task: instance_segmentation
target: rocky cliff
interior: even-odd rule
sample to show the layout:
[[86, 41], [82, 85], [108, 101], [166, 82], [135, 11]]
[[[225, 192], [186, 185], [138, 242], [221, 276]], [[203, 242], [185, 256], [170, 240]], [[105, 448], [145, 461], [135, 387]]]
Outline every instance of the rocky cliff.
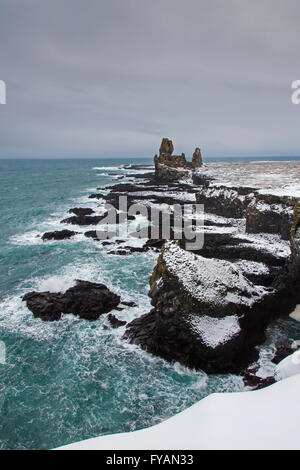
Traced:
[[212, 373], [241, 372], [257, 358], [257, 345], [264, 341], [266, 328], [273, 319], [292, 312], [300, 300], [300, 208], [297, 195], [264, 191], [250, 185], [220, 184], [202, 170], [193, 173], [196, 202], [205, 206], [205, 242], [202, 249], [192, 252], [186, 251], [184, 240], [165, 242], [150, 280], [150, 295], [153, 310], [128, 324], [125, 336], [131, 342], [151, 353], [172, 362], [177, 361], [186, 366]]
[[184, 152], [180, 155], [173, 155], [174, 147], [172, 141], [166, 138], [163, 138], [159, 151], [159, 156], [156, 155], [154, 158], [155, 168], [155, 174], [157, 181], [174, 181], [179, 179], [188, 174], [189, 172], [201, 167], [203, 163], [200, 149], [196, 148], [192, 159], [192, 163], [187, 161]]
[[256, 358], [254, 346], [264, 340], [264, 329], [271, 317], [274, 317], [275, 290], [261, 286], [256, 286], [250, 281], [229, 261], [205, 258], [186, 251], [179, 247], [178, 242], [174, 241], [165, 243], [150, 281], [150, 295], [153, 308], [151, 312], [131, 322], [128, 327], [126, 337], [152, 354], [160, 356], [172, 362], [177, 361], [189, 367], [213, 373], [238, 372]]

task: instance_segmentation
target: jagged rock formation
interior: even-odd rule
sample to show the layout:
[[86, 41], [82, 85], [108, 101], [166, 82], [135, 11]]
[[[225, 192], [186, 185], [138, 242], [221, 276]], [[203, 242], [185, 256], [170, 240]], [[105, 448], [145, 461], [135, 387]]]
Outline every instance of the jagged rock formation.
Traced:
[[273, 289], [256, 286], [247, 279], [228, 261], [204, 258], [181, 249], [176, 242], [166, 242], [150, 280], [150, 292], [151, 302], [154, 307], [151, 312], [131, 322], [128, 326], [125, 337], [149, 352], [162, 357], [171, 362], [178, 361], [186, 366], [212, 373], [237, 372], [254, 360], [256, 353], [253, 346], [264, 340], [264, 328], [274, 313], [275, 293]]
[[[270, 194], [261, 194], [255, 189], [246, 187], [210, 186], [210, 181], [204, 177], [203, 183], [196, 195], [196, 200], [198, 204], [204, 204], [205, 211], [231, 218], [246, 218], [246, 232], [251, 233], [277, 233], [281, 235], [284, 240], [289, 240], [293, 216], [293, 209], [297, 201], [294, 197], [281, 197]], [[194, 178], [198, 181], [199, 175]]]
[[201, 153], [200, 148], [197, 147], [194, 152], [192, 160], [192, 165], [194, 169], [199, 168], [203, 166], [202, 156]]
[[62, 314], [73, 314], [88, 320], [97, 320], [101, 314], [107, 313], [118, 306], [120, 302], [120, 297], [112, 292], [104, 285], [86, 281], [78, 280], [75, 286], [68, 289], [65, 293], [37, 292], [30, 292], [23, 297], [23, 301], [26, 301], [28, 307], [33, 313], [35, 318], [40, 318], [45, 321], [56, 321], [60, 319]]
[[114, 315], [113, 314], [109, 314], [108, 316], [108, 320], [112, 328], [118, 328], [123, 326], [126, 325], [126, 321], [123, 321], [119, 319]]
[[[198, 186], [196, 202], [205, 206], [205, 216], [215, 224], [224, 220], [224, 228], [206, 230], [204, 248], [193, 252], [186, 251], [184, 239], [179, 242], [165, 242], [150, 281], [150, 297], [154, 309], [127, 325], [125, 338], [151, 353], [172, 362], [179, 362], [184, 365], [211, 373], [242, 373], [258, 357], [256, 346], [264, 341], [266, 327], [274, 319], [292, 312], [300, 300], [300, 206], [296, 195], [281, 195], [284, 191], [273, 194], [254, 186], [215, 183], [213, 178], [204, 169], [193, 173], [193, 183]], [[240, 228], [235, 231], [226, 227], [226, 222]], [[249, 374], [249, 381], [257, 381], [257, 377]], [[290, 258], [287, 240], [291, 241], [291, 253]]]
[[285, 302], [286, 306], [291, 310], [293, 310], [297, 304], [300, 304], [300, 203], [297, 203], [294, 208], [292, 225], [290, 242], [291, 246], [291, 253], [290, 257], [287, 261], [285, 267], [279, 276], [275, 280], [273, 284], [276, 289], [281, 293], [281, 297]]
[[294, 214], [291, 235], [291, 253], [292, 263], [293, 265], [292, 272], [294, 272], [295, 277], [300, 275], [300, 203], [297, 203], [294, 208]]
[[184, 152], [180, 155], [173, 155], [174, 147], [172, 141], [163, 137], [159, 152], [159, 158], [157, 155], [154, 157], [155, 169], [155, 176], [158, 181], [172, 181], [177, 180], [186, 175], [190, 171], [199, 168], [203, 165], [201, 153], [200, 149], [197, 147], [193, 155], [192, 162], [187, 161]]
[[86, 215], [83, 213], [78, 213], [78, 215], [75, 215], [65, 219], [60, 222], [63, 223], [82, 226], [95, 225], [97, 225], [105, 218], [107, 214], [106, 214], [102, 216], [96, 216]]
[[62, 231], [47, 232], [43, 234], [42, 238], [44, 241], [53, 240], [60, 240], [69, 239], [74, 236], [78, 234], [78, 232], [76, 232], [68, 230], [60, 230]]

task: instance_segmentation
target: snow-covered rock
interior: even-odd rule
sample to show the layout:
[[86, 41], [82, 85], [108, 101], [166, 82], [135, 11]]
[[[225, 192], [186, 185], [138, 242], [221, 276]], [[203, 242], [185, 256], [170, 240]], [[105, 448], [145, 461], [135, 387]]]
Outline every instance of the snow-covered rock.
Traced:
[[154, 309], [150, 312], [132, 321], [127, 327], [125, 337], [150, 353], [162, 357], [170, 362], [177, 362], [195, 369], [201, 369], [209, 373], [240, 372], [257, 358], [256, 344], [264, 340], [264, 329], [274, 312], [274, 293], [272, 289], [255, 285], [242, 274], [241, 270], [232, 263], [226, 260], [210, 259], [185, 250], [175, 241], [165, 243], [150, 281], [150, 295]]

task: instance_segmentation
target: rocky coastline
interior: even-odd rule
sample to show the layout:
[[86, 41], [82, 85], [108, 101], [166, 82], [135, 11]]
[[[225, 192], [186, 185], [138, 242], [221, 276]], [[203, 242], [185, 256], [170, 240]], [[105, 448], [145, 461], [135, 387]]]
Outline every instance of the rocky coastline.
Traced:
[[[62, 314], [72, 313], [89, 320], [97, 320], [101, 314], [109, 314], [109, 322], [112, 328], [124, 328], [123, 339], [137, 345], [149, 353], [194, 369], [201, 369], [208, 373], [241, 373], [252, 387], [259, 387], [271, 382], [273, 378], [263, 381], [250, 372], [258, 357], [257, 346], [264, 342], [266, 327], [276, 318], [290, 315], [300, 302], [300, 196], [300, 163], [278, 163], [210, 164], [203, 164], [201, 152], [197, 147], [189, 163], [184, 154], [175, 156], [172, 140], [163, 139], [158, 156], [154, 157], [154, 174], [148, 166], [129, 166], [140, 171], [132, 175], [130, 182], [120, 182], [90, 195], [90, 199], [99, 201], [99, 212], [91, 208], [70, 208], [70, 216], [62, 220], [64, 230], [45, 233], [42, 238], [45, 243], [61, 242], [79, 234], [102, 244], [112, 256], [134, 256], [150, 250], [158, 253], [158, 258], [149, 282], [152, 308], [151, 312], [140, 312], [140, 316], [126, 325], [111, 312], [120, 308], [121, 299], [105, 286], [81, 281], [64, 293], [29, 293], [23, 298], [34, 315], [47, 321], [59, 320]], [[156, 208], [169, 214], [172, 224], [169, 240], [162, 236], [161, 218], [159, 224], [159, 237], [154, 240], [150, 238], [150, 228], [146, 239], [138, 247], [123, 239], [99, 240], [96, 230], [85, 230], [89, 225], [100, 227], [107, 214], [104, 203], [118, 209], [119, 197], [127, 195], [128, 205], [142, 203], [150, 209]], [[186, 204], [204, 204], [204, 247], [193, 251], [187, 249], [185, 238], [177, 240], [174, 232], [174, 204], [182, 206]], [[291, 352], [288, 343], [284, 349], [278, 345], [278, 354], [283, 358]], [[258, 176], [263, 171], [268, 171], [269, 179], [264, 180]], [[66, 227], [74, 224], [74, 231]], [[135, 216], [130, 216], [129, 220], [135, 220]]]

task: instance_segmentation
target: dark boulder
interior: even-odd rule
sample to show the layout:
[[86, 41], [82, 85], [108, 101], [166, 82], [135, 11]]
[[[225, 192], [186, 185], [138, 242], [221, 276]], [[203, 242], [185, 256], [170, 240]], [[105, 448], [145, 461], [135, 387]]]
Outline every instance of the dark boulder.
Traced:
[[65, 219], [60, 222], [70, 224], [82, 226], [95, 225], [99, 224], [105, 218], [107, 214], [106, 215], [100, 216], [95, 216], [83, 215], [73, 216]]
[[73, 213], [78, 216], [81, 216], [90, 215], [94, 213], [94, 210], [90, 208], [73, 208], [69, 210], [69, 213]]
[[28, 307], [33, 313], [35, 317], [40, 318], [45, 321], [52, 321], [59, 320], [62, 314], [73, 314], [88, 320], [97, 320], [101, 314], [107, 313], [118, 306], [120, 302], [120, 297], [109, 290], [105, 285], [94, 283], [87, 281], [77, 280], [76, 285], [70, 288], [64, 293], [38, 292], [30, 292], [23, 297], [23, 301], [26, 301]]
[[137, 307], [137, 304], [135, 302], [131, 301], [122, 301], [121, 304], [129, 307]]
[[83, 234], [88, 238], [91, 238], [96, 240], [100, 240], [99, 239], [97, 235], [97, 231], [95, 230], [91, 230], [93, 231], [88, 231]]
[[203, 164], [201, 152], [200, 148], [197, 147], [194, 152], [192, 159], [192, 165], [194, 169], [199, 168], [203, 166]]
[[42, 237], [42, 238], [44, 241], [51, 240], [61, 240], [68, 239], [79, 233], [77, 232], [76, 232], [68, 230], [60, 230], [62, 231], [46, 232]]
[[127, 322], [119, 319], [114, 315], [113, 314], [109, 314], [108, 317], [109, 322], [112, 328], [118, 328], [122, 326], [126, 325]]
[[40, 292], [29, 292], [24, 296], [22, 300], [26, 302], [27, 306], [32, 312], [35, 318], [40, 318], [45, 321], [56, 321], [60, 319], [64, 308], [64, 294], [60, 293]]

